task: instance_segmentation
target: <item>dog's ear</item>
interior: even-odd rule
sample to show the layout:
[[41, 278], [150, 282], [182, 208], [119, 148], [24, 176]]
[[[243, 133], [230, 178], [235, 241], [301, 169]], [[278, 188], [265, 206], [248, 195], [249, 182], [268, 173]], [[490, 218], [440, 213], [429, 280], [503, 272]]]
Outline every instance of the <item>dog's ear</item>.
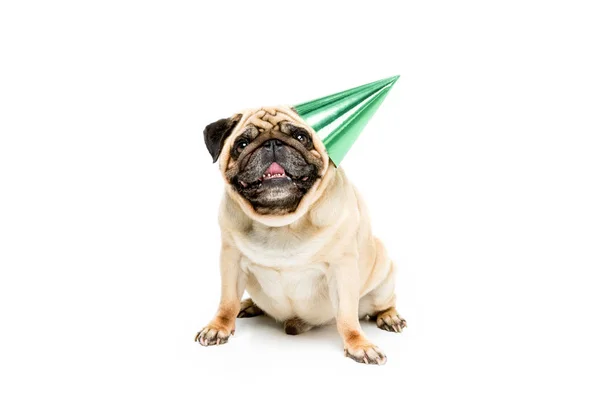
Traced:
[[241, 118], [242, 114], [237, 114], [233, 116], [234, 117], [221, 119], [206, 126], [204, 130], [204, 140], [207, 148], [213, 159], [213, 163], [216, 162], [222, 150], [225, 141], [231, 133]]

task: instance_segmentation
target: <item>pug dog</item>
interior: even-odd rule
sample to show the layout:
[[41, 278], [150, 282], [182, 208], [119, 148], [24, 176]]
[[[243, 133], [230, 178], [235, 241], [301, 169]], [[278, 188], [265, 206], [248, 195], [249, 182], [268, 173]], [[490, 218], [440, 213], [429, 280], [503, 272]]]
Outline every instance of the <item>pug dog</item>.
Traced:
[[[195, 340], [204, 346], [225, 344], [234, 333], [236, 318], [246, 318], [265, 314], [283, 323], [285, 334], [296, 335], [315, 327], [335, 322], [342, 339], [346, 356], [360, 363], [381, 365], [387, 361], [385, 354], [367, 338], [358, 321], [363, 318], [374, 320], [379, 328], [391, 332], [401, 332], [407, 323], [395, 309], [395, 264], [388, 256], [382, 242], [372, 234], [366, 207], [363, 200], [342, 169], [331, 162], [324, 145], [313, 129], [302, 120], [292, 107], [281, 106], [248, 110], [210, 124], [204, 130], [205, 144], [215, 163], [217, 159], [226, 186], [219, 213], [221, 236], [220, 272], [221, 278], [221, 297], [216, 315], [196, 336]], [[252, 298], [240, 301], [245, 290]]]

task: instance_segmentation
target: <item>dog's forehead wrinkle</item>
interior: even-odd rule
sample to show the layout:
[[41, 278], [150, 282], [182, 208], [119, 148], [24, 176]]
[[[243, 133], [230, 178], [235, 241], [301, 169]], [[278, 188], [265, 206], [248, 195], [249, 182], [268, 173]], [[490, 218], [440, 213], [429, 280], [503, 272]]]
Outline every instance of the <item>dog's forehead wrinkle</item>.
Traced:
[[252, 125], [253, 124], [249, 124], [244, 127], [244, 128], [237, 137], [247, 138], [245, 139], [254, 139], [259, 133], [259, 131], [256, 126]]
[[251, 124], [250, 124], [245, 127], [241, 134], [244, 135], [250, 135], [256, 132], [257, 130], [255, 126]]
[[255, 126], [260, 130], [280, 130], [282, 124], [292, 124], [293, 122], [289, 115], [286, 113], [273, 107], [263, 107], [252, 114], [247, 118], [245, 124], [251, 124]]

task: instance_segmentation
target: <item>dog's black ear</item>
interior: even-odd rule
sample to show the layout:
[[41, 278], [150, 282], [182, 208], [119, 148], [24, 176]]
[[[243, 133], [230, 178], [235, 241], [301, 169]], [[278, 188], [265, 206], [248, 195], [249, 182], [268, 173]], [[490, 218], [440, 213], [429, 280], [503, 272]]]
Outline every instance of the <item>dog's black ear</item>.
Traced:
[[242, 114], [237, 114], [233, 116], [234, 117], [221, 119], [206, 126], [204, 130], [204, 138], [206, 146], [213, 159], [213, 163], [216, 162], [222, 150], [225, 141], [231, 133], [241, 118]]

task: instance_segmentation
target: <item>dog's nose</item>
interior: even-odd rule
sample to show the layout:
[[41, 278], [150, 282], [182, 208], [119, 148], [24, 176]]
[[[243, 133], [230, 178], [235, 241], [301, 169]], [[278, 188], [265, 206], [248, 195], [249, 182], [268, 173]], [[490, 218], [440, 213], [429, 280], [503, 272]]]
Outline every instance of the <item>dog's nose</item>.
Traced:
[[274, 151], [275, 149], [280, 147], [283, 146], [283, 142], [277, 139], [271, 139], [269, 140], [268, 140], [263, 143], [263, 146], [270, 149]]

